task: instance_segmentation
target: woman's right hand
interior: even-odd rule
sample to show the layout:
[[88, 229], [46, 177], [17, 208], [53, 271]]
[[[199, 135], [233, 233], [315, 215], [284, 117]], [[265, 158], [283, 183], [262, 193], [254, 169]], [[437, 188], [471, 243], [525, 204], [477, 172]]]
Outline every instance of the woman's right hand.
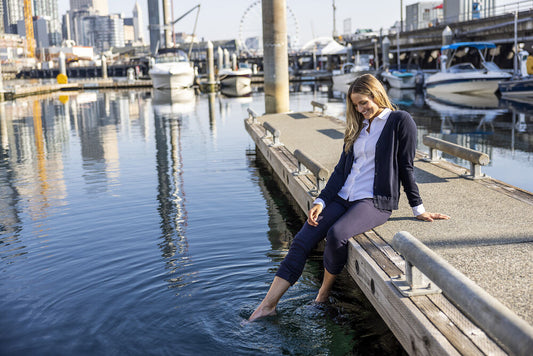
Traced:
[[308, 215], [308, 219], [307, 221], [309, 225], [314, 226], [318, 226], [318, 220], [317, 222], [318, 217], [322, 211], [323, 210], [323, 206], [320, 204], [315, 204], [309, 211]]

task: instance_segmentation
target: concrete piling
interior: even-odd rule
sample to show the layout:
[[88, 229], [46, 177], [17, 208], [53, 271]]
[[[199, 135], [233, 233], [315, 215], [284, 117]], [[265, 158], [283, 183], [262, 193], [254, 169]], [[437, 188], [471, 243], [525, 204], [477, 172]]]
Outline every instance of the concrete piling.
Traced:
[[215, 80], [214, 58], [213, 49], [213, 45], [211, 41], [208, 41], [207, 46], [207, 71], [208, 75], [207, 90], [209, 92], [214, 92], [216, 83]]
[[288, 63], [287, 40], [286, 7], [286, 0], [262, 0], [263, 33], [264, 63], [264, 77], [265, 107], [266, 113], [280, 113], [289, 111], [289, 86]]

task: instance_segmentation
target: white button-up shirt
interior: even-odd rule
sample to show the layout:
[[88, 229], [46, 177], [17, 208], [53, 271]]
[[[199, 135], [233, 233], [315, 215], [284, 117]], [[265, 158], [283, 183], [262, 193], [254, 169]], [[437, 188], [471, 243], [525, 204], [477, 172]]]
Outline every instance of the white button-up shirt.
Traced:
[[[386, 107], [378, 116], [374, 118], [371, 125], [368, 119], [363, 119], [363, 127], [358, 137], [353, 144], [354, 160], [351, 171], [346, 180], [338, 195], [342, 198], [348, 201], [353, 201], [368, 198], [373, 198], [374, 194], [373, 188], [374, 184], [375, 168], [375, 159], [376, 145], [391, 112], [392, 111]], [[422, 214], [425, 210], [422, 204], [412, 208], [414, 216]], [[325, 202], [320, 199], [316, 199], [314, 203], [321, 203], [325, 208]], [[370, 124], [370, 131], [367, 130]]]

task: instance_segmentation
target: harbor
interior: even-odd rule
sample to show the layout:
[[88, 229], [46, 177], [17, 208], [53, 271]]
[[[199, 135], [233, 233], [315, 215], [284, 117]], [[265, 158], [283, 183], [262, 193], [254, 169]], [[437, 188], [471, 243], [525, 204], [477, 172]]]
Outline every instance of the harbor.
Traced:
[[[68, 38], [60, 45], [43, 48], [41, 17], [28, 18], [19, 23], [36, 41], [0, 34], [0, 43], [15, 50], [0, 50], [0, 286], [1, 326], [0, 354], [88, 354], [377, 355], [528, 355], [533, 347], [533, 208], [533, 2], [529, 0], [501, 6], [465, 0], [401, 3], [400, 19], [389, 28], [352, 30], [346, 19], [343, 32], [336, 32], [336, 1], [332, 1], [333, 33], [299, 46], [293, 31], [294, 12], [285, 0], [252, 1], [243, 13], [240, 32], [251, 22], [262, 22], [262, 37], [214, 40], [197, 37], [200, 4], [175, 17], [171, 1], [148, 0], [149, 46], [138, 31], [141, 8], [136, 2], [132, 20], [87, 9], [68, 12], [64, 20]], [[342, 149], [346, 120], [346, 93], [353, 80], [366, 72], [377, 76], [395, 107], [410, 113], [418, 128], [414, 171], [426, 210], [451, 215], [451, 220], [424, 222], [415, 219], [402, 190], [399, 207], [385, 224], [349, 239], [347, 264], [337, 280], [327, 303], [313, 303], [323, 278], [322, 245], [312, 252], [299, 281], [282, 297], [276, 315], [252, 322], [248, 320], [264, 295], [314, 201], [332, 173]], [[103, 18], [123, 23], [127, 46], [112, 46], [102, 39], [84, 47], [84, 33], [104, 31]], [[175, 24], [194, 23], [192, 34], [175, 33]]]

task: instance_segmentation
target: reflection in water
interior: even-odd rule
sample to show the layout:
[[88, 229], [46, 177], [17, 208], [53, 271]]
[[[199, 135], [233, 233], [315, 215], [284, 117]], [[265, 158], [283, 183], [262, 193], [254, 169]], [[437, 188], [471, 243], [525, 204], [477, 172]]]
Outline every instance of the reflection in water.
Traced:
[[181, 140], [181, 132], [182, 122], [189, 112], [194, 111], [195, 95], [192, 89], [170, 91], [154, 90], [154, 99], [153, 103], [154, 113], [158, 186], [159, 213], [161, 218], [162, 240], [160, 244], [162, 255], [167, 261], [167, 266], [170, 276], [167, 280], [172, 287], [183, 287], [189, 283], [187, 279], [188, 275], [179, 270], [189, 261], [187, 240], [185, 234], [185, 230], [187, 223], [187, 213], [185, 205], [185, 194], [183, 188], [183, 166]]

